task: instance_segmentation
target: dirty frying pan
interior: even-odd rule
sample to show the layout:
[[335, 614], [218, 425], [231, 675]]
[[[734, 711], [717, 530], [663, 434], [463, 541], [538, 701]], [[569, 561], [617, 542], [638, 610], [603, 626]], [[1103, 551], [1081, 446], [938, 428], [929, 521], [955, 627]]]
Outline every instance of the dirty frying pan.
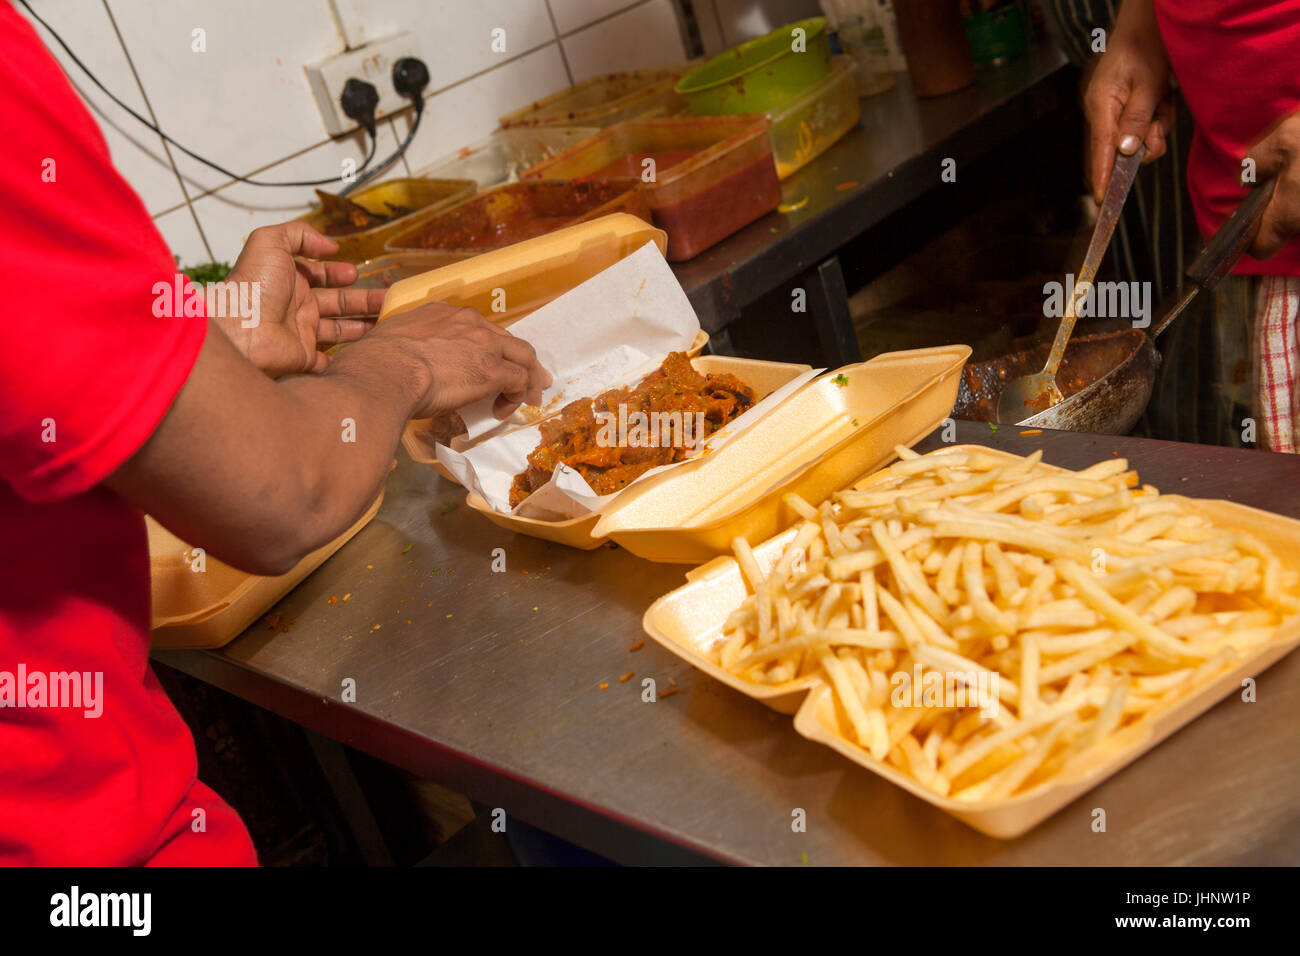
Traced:
[[[1147, 330], [1132, 328], [1071, 338], [1056, 376], [1064, 400], [1017, 423], [1024, 426], [1121, 435], [1131, 430], [1141, 416], [1150, 397], [1160, 357], [1153, 342], [1202, 290], [1212, 290], [1229, 271], [1251, 241], [1274, 190], [1272, 179], [1258, 186], [1228, 219], [1185, 273], [1190, 281], [1182, 294], [1161, 307], [1162, 317]], [[952, 416], [977, 421], [997, 422], [998, 399], [1007, 383], [1042, 369], [1051, 345], [1047, 344], [965, 366]]]

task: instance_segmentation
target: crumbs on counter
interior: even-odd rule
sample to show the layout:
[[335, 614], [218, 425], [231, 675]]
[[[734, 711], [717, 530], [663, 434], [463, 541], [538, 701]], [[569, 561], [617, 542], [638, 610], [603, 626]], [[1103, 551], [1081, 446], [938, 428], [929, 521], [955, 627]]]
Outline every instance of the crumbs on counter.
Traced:
[[645, 644], [645, 639], [641, 638], [629, 647], [629, 652], [634, 652], [640, 650]]
[[1043, 434], [1043, 429], [1026, 429], [1019, 432], [1020, 436], [1034, 436]]
[[412, 550], [414, 543], [410, 542], [400, 553], [405, 554]]
[[842, 388], [848, 386], [849, 380], [847, 376], [842, 373], [839, 373], [831, 379], [838, 386]]
[[620, 676], [618, 680], [622, 683], [625, 683], [634, 676], [635, 670], [627, 672], [626, 674]]
[[675, 686], [671, 686], [664, 689], [658, 693], [658, 698], [661, 699], [675, 695], [679, 692], [679, 688]]
[[352, 596], [351, 592], [346, 592], [342, 599], [342, 602], [347, 602]]
[[837, 191], [845, 191], [856, 187], [860, 184], [856, 181], [849, 181], [841, 182], [835, 187]]
[[327, 604], [332, 605], [336, 605], [339, 603], [339, 599], [337, 595], [333, 595], [328, 599]]
[[598, 685], [599, 690], [607, 690], [609, 686], [608, 682], [603, 682]]

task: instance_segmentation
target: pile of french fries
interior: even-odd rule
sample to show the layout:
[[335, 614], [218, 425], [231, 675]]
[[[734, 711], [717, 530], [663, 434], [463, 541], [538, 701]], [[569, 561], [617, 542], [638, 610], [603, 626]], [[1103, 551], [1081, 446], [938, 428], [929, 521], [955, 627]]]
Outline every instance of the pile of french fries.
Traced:
[[1159, 713], [1276, 637], [1280, 623], [1300, 609], [1296, 578], [1262, 542], [1245, 533], [1216, 527], [1192, 508], [1139, 483], [1124, 459], [1112, 458], [1075, 473], [1042, 465], [1040, 451], [1023, 458], [990, 452], [937, 451], [923, 456], [899, 446], [900, 460], [857, 489], [839, 492], [817, 509], [793, 494], [784, 500], [804, 520], [766, 574], [743, 537], [732, 544], [749, 592], [711, 651], [718, 665], [748, 680], [793, 688], [823, 680], [832, 688], [841, 732], [877, 760], [887, 762], [938, 794], [974, 803], [1004, 799], [1086, 773], [1132, 736], [1134, 724]]

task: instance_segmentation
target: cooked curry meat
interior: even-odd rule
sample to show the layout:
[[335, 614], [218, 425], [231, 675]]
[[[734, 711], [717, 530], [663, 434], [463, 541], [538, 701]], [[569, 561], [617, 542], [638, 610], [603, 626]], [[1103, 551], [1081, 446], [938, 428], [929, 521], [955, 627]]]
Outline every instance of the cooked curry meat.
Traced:
[[[690, 449], [754, 404], [754, 391], [731, 374], [701, 374], [693, 368], [685, 352], [674, 352], [655, 370], [634, 387], [621, 387], [567, 404], [558, 415], [541, 423], [541, 441], [528, 457], [528, 468], [514, 479], [509, 500], [513, 507], [547, 483], [560, 462], [579, 472], [595, 493], [603, 495], [618, 491], [651, 468], [683, 460]], [[664, 423], [646, 433], [654, 436], [650, 442], [608, 440], [613, 422], [634, 422], [639, 420]], [[693, 425], [702, 421], [702, 430]]]

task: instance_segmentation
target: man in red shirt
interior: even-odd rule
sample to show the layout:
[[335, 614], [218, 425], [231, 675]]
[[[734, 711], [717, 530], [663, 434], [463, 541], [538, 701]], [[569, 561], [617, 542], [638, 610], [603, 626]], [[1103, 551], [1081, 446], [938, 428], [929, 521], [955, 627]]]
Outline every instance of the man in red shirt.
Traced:
[[[336, 250], [335, 244], [299, 222], [254, 232], [229, 280], [260, 285], [260, 324], [246, 329], [238, 316], [218, 323], [158, 306], [157, 286], [175, 280], [175, 263], [140, 200], [112, 167], [105, 141], [55, 61], [9, 4], [0, 4], [0, 236], [0, 257], [7, 269], [4, 346], [0, 348], [0, 835], [0, 864], [251, 864], [257, 861], [246, 830], [232, 810], [198, 780], [193, 740], [149, 668], [150, 594], [144, 511], [194, 546], [251, 573], [279, 574], [348, 527], [377, 496], [405, 423], [495, 395], [502, 416], [550, 383], [529, 346], [470, 311], [436, 303], [400, 314], [372, 329], [347, 315], [373, 314], [383, 296], [334, 288], [355, 280], [354, 267], [313, 261]], [[330, 362], [317, 345], [359, 339]], [[343, 441], [346, 418], [356, 441]]]
[[1247, 186], [1277, 177], [1276, 188], [1251, 249], [1232, 271], [1237, 275], [1258, 277], [1254, 337], [1257, 412], [1263, 444], [1274, 451], [1300, 452], [1300, 238], [1300, 58], [1300, 0], [1125, 0], [1085, 94], [1085, 108], [1091, 128], [1090, 169], [1097, 201], [1103, 197], [1116, 149], [1130, 155], [1145, 141], [1149, 163], [1164, 154], [1172, 116], [1171, 84], [1175, 75], [1197, 124], [1188, 164], [1189, 190], [1201, 233], [1208, 239], [1246, 195]]

